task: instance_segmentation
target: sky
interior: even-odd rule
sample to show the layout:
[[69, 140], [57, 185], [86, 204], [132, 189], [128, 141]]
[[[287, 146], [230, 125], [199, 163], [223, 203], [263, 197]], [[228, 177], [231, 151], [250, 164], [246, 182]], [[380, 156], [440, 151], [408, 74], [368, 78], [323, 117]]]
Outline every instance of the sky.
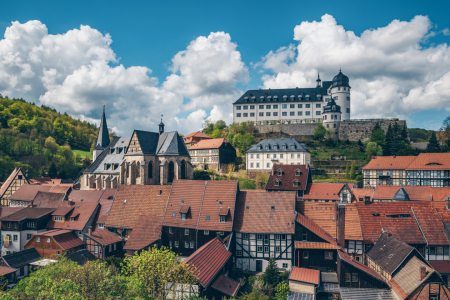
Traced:
[[450, 1], [285, 1], [11, 1], [3, 0], [0, 24], [0, 94], [50, 106], [83, 120], [99, 123], [103, 103], [105, 99], [108, 126], [121, 135], [130, 135], [133, 129], [156, 131], [162, 114], [167, 131], [177, 130], [184, 135], [201, 128], [206, 120], [232, 122], [232, 105], [246, 90], [265, 88], [313, 87], [319, 71], [323, 80], [331, 80], [340, 69], [349, 77], [352, 89], [351, 119], [394, 117], [407, 120], [408, 127], [438, 130], [444, 118], [450, 115], [450, 22], [447, 13], [450, 9]]

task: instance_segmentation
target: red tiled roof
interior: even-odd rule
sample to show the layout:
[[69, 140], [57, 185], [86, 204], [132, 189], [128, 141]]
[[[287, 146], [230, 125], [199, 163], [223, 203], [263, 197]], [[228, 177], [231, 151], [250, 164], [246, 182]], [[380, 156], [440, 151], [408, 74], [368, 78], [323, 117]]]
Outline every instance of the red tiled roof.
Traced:
[[77, 202], [94, 203], [98, 203], [104, 192], [103, 190], [72, 190], [68, 196], [69, 200], [71, 200]]
[[106, 200], [113, 201], [116, 193], [117, 193], [117, 189], [105, 189], [102, 194], [100, 198], [100, 203], [102, 200]]
[[[55, 229], [34, 234], [34, 236], [45, 238], [49, 237], [54, 239], [64, 250], [67, 250], [84, 245], [84, 242], [79, 238], [70, 230], [65, 230]], [[31, 240], [24, 245], [25, 248], [27, 245]]]
[[309, 230], [327, 242], [333, 245], [337, 245], [336, 241], [324, 230], [315, 223], [300, 213], [297, 213], [296, 221]]
[[347, 254], [340, 250], [338, 250], [338, 254], [340, 259], [356, 268], [357, 268], [362, 271], [376, 279], [382, 282], [385, 282], [383, 278], [377, 273], [373, 270], [367, 266], [361, 263], [354, 260]]
[[184, 138], [196, 136], [197, 137], [208, 138], [212, 139], [213, 138], [200, 131], [196, 131], [196, 132], [191, 133], [183, 137]]
[[339, 245], [327, 243], [309, 242], [300, 242], [296, 241], [295, 244], [295, 249], [340, 249]]
[[443, 201], [447, 200], [448, 197], [450, 197], [450, 187], [430, 187], [430, 192], [432, 195], [433, 201]]
[[161, 237], [162, 225], [161, 225], [163, 218], [162, 216], [156, 217], [141, 215], [138, 219], [135, 226], [132, 231], [130, 236], [126, 242], [124, 249], [135, 250], [140, 250], [159, 240]]
[[216, 238], [201, 247], [185, 260], [184, 262], [189, 265], [195, 267], [194, 275], [196, 276], [203, 287], [208, 287], [212, 280], [219, 273], [226, 263], [231, 256], [231, 252], [228, 251], [223, 243]]
[[226, 276], [222, 275], [220, 275], [211, 286], [213, 288], [231, 297], [235, 297], [236, 296], [240, 286], [240, 283]]
[[447, 208], [447, 201], [433, 201], [429, 203], [435, 208], [439, 215], [442, 222], [447, 223], [445, 222], [450, 222], [450, 212]]
[[[112, 192], [104, 193], [109, 190], [105, 190], [105, 191], [100, 200], [100, 208], [98, 213], [94, 222], [94, 231], [99, 230], [103, 230], [104, 227], [100, 228], [98, 226], [99, 223], [104, 224], [106, 223], [110, 209], [111, 209], [113, 203], [113, 199], [110, 199]], [[117, 190], [110, 190], [108, 191], [113, 191], [115, 192]]]
[[450, 170], [450, 153], [421, 153], [407, 166], [406, 170]]
[[345, 184], [341, 183], [309, 183], [303, 197], [304, 199], [319, 200], [331, 200], [338, 201], [340, 200], [339, 196], [339, 192], [341, 191]]
[[387, 186], [379, 185], [374, 189], [373, 199], [380, 200], [392, 200], [397, 192], [402, 188], [408, 193], [410, 200], [415, 201], [431, 201], [432, 199], [430, 189], [430, 187], [426, 186]]
[[364, 170], [375, 170], [379, 169], [388, 170], [392, 170], [397, 169], [402, 170], [407, 168], [416, 158], [416, 156], [376, 156], [370, 160], [369, 163], [362, 168]]
[[50, 182], [53, 180], [49, 177], [37, 177], [39, 178], [35, 178], [31, 179], [39, 182], [42, 184], [43, 183]]
[[91, 235], [88, 234], [86, 235], [92, 238], [96, 241], [100, 243], [104, 246], [120, 242], [122, 242], [122, 239], [111, 232], [107, 230], [102, 230], [98, 231], [94, 231]]
[[444, 225], [440, 219], [438, 214], [435, 208], [430, 205], [413, 205], [412, 209], [416, 217], [421, 230], [427, 241], [429, 245], [450, 245], [450, 244], [444, 232]]
[[44, 192], [49, 192], [49, 191], [52, 187], [53, 186], [36, 185], [24, 184], [13, 194], [8, 198], [11, 200], [32, 201], [36, 196], [39, 191]]
[[303, 282], [309, 283], [317, 285], [319, 284], [320, 275], [320, 271], [311, 269], [297, 267], [293, 267], [290, 274], [289, 279], [290, 280], [298, 281]]
[[15, 168], [11, 174], [10, 174], [6, 180], [2, 185], [0, 188], [0, 196], [1, 198], [9, 187], [10, 185], [17, 175], [21, 170], [20, 168]]
[[57, 208], [59, 205], [63, 200], [65, 194], [64, 193], [60, 193], [44, 192], [39, 191], [34, 199], [33, 198], [32, 204], [34, 207], [47, 208]]
[[295, 234], [295, 225], [294, 221], [295, 213], [295, 191], [286, 191], [261, 193], [257, 192], [245, 192], [239, 191], [236, 203], [236, 211], [235, 216], [234, 231], [240, 232], [257, 233], [286, 233]]
[[204, 139], [190, 146], [189, 150], [194, 149], [192, 150], [205, 149], [215, 149], [220, 147], [224, 143], [229, 143], [224, 138], [220, 138], [216, 139]]
[[357, 202], [361, 201], [360, 200], [361, 197], [363, 202], [366, 195], [370, 197], [370, 201], [372, 201], [372, 197], [374, 190], [373, 188], [353, 188], [353, 190], [352, 191], [355, 198], [356, 203]]
[[4, 218], [8, 216], [25, 208], [26, 207], [0, 207], [0, 219]]
[[428, 261], [429, 264], [439, 273], [450, 273], [450, 261], [446, 260], [448, 261]]
[[[302, 191], [306, 189], [308, 181], [309, 172], [308, 165], [282, 165], [274, 164], [272, 170], [265, 187], [266, 190], [294, 190], [292, 191], [300, 190]], [[283, 175], [279, 176], [277, 172], [281, 169], [283, 171]], [[279, 181], [278, 186], [275, 186], [275, 181], [277, 178]], [[299, 170], [301, 175], [297, 176], [296, 175], [297, 170]], [[298, 182], [298, 186], [294, 186], [294, 181]]]
[[11, 268], [4, 266], [0, 266], [0, 275], [7, 275], [18, 271], [18, 269]]
[[[47, 228], [58, 229], [79, 230], [83, 230], [87, 224], [89, 220], [97, 210], [100, 205], [97, 203], [86, 203], [63, 201], [59, 207], [68, 206], [71, 202], [74, 207], [74, 209], [66, 216], [65, 221], [56, 221], [52, 220], [47, 224]], [[71, 217], [78, 216], [75, 221], [71, 221]]]
[[[120, 185], [118, 189], [106, 222], [105, 227], [123, 228], [127, 228], [131, 229], [135, 227], [136, 222], [140, 215], [157, 216], [163, 216], [172, 186], [168, 185]], [[163, 191], [161, 195], [159, 195], [159, 191]]]
[[76, 207], [72, 205], [73, 206], [59, 206], [52, 214], [52, 216], [64, 216], [68, 214], [70, 212]]
[[40, 208], [30, 207], [26, 207], [22, 209], [10, 214], [7, 216], [2, 218], [1, 221], [21, 221], [27, 219], [36, 219], [46, 215], [50, 214], [55, 210], [51, 208]]
[[54, 185], [49, 192], [52, 193], [61, 193], [65, 194], [70, 187], [71, 186], [56, 186]]

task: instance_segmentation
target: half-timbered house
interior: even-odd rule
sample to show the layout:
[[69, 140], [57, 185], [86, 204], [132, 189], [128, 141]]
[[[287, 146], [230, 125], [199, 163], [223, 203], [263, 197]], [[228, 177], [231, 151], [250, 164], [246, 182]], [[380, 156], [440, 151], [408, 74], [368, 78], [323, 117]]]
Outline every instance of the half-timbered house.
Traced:
[[110, 256], [122, 256], [123, 252], [123, 242], [122, 238], [111, 232], [107, 230], [100, 230], [92, 232], [91, 229], [89, 229], [85, 239], [86, 249], [98, 259], [104, 259]]
[[21, 168], [15, 168], [13, 171], [2, 185], [1, 184], [0, 191], [0, 200], [1, 206], [9, 206], [9, 196], [15, 193], [21, 186], [25, 184], [29, 184], [28, 180], [24, 174]]

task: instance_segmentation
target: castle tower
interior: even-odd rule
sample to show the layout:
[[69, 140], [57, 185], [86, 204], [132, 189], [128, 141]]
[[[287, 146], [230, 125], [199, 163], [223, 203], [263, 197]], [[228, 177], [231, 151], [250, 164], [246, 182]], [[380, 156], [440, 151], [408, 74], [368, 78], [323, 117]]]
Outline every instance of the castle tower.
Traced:
[[322, 119], [323, 117], [323, 124], [327, 130], [332, 129], [335, 134], [338, 132], [341, 119], [341, 115], [342, 115], [340, 106], [336, 104], [335, 100], [332, 98], [323, 108]]
[[96, 146], [93, 151], [93, 161], [97, 160], [96, 159], [110, 143], [109, 135], [106, 121], [105, 112], [105, 103], [103, 106], [103, 112], [98, 135], [97, 139]]
[[349, 78], [345, 75], [340, 70], [338, 74], [334, 77], [332, 81], [331, 98], [335, 100], [336, 104], [340, 106], [342, 111], [342, 120], [350, 120], [350, 108], [351, 104], [350, 97], [350, 91], [351, 87], [349, 85]]

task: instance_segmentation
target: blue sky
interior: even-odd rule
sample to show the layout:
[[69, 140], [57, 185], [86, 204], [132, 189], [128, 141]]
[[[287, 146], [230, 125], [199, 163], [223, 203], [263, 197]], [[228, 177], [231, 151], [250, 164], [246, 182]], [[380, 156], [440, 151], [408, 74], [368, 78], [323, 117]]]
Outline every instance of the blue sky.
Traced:
[[[122, 64], [125, 69], [135, 66], [143, 66], [151, 69], [149, 76], [158, 80], [158, 87], [163, 85], [167, 76], [177, 72], [169, 68], [174, 64], [172, 60], [177, 53], [184, 50], [199, 37], [207, 37], [213, 32], [224, 32], [230, 36], [249, 75], [240, 75], [233, 82], [234, 92], [226, 95], [227, 101], [211, 99], [210, 105], [195, 106], [177, 111], [171, 118], [186, 119], [192, 112], [203, 110], [207, 115], [197, 114], [202, 117], [208, 117], [214, 101], [222, 101], [218, 109], [224, 111], [227, 104], [231, 105], [231, 99], [244, 90], [271, 86], [270, 80], [262, 79], [264, 75], [276, 77], [280, 72], [293, 73], [296, 67], [305, 73], [306, 83], [313, 79], [305, 68], [321, 70], [329, 81], [337, 71], [336, 66], [341, 64], [344, 73], [348, 70], [350, 78], [360, 76], [370, 81], [370, 69], [365, 70], [366, 74], [362, 76], [360, 71], [343, 61], [333, 66], [305, 64], [295, 66], [291, 61], [289, 69], [264, 65], [269, 60], [267, 56], [270, 52], [291, 45], [298, 46], [299, 41], [294, 41], [294, 28], [303, 22], [321, 21], [322, 16], [329, 14], [347, 31], [352, 31], [359, 37], [364, 31], [388, 26], [393, 20], [409, 22], [417, 15], [427, 16], [431, 27], [428, 33], [437, 33], [422, 38], [418, 44], [425, 49], [450, 43], [450, 35], [440, 32], [449, 26], [450, 1], [324, 1], [320, 2], [314, 1], [194, 1], [72, 1], [3, 1], [0, 19], [0, 32], [4, 33], [13, 20], [23, 24], [31, 20], [37, 20], [46, 26], [49, 35], [63, 35], [74, 29], [80, 29], [80, 25], [87, 25], [104, 35], [109, 34], [112, 40], [110, 47], [118, 61], [108, 61], [111, 68]], [[437, 130], [441, 121], [449, 114], [445, 100], [440, 97], [440, 105], [421, 106], [412, 110], [406, 110], [398, 113], [407, 118], [409, 127], [422, 127]], [[92, 112], [73, 108], [62, 103], [55, 102], [56, 109], [65, 110], [75, 116], [93, 120], [100, 118]], [[49, 89], [36, 89], [31, 85], [24, 98], [36, 101]], [[1, 84], [0, 91], [7, 92], [12, 96], [20, 97], [20, 91]], [[209, 95], [188, 93], [181, 96], [185, 104], [195, 97], [209, 97]], [[433, 78], [422, 78], [416, 83], [425, 87], [428, 82], [440, 80], [445, 73]], [[362, 117], [370, 117], [370, 113], [361, 111], [356, 114]], [[385, 109], [388, 116], [396, 117], [391, 112], [397, 108]], [[51, 104], [50, 98], [45, 96], [41, 102]], [[356, 85], [353, 89], [365, 87], [366, 83]], [[183, 126], [183, 121], [177, 121], [179, 126]], [[405, 97], [408, 91], [400, 91]], [[424, 101], [429, 94], [423, 93]], [[400, 79], [405, 80], [406, 76], [402, 74]], [[184, 67], [183, 62], [178, 72]], [[117, 128], [123, 125], [116, 123]]]

